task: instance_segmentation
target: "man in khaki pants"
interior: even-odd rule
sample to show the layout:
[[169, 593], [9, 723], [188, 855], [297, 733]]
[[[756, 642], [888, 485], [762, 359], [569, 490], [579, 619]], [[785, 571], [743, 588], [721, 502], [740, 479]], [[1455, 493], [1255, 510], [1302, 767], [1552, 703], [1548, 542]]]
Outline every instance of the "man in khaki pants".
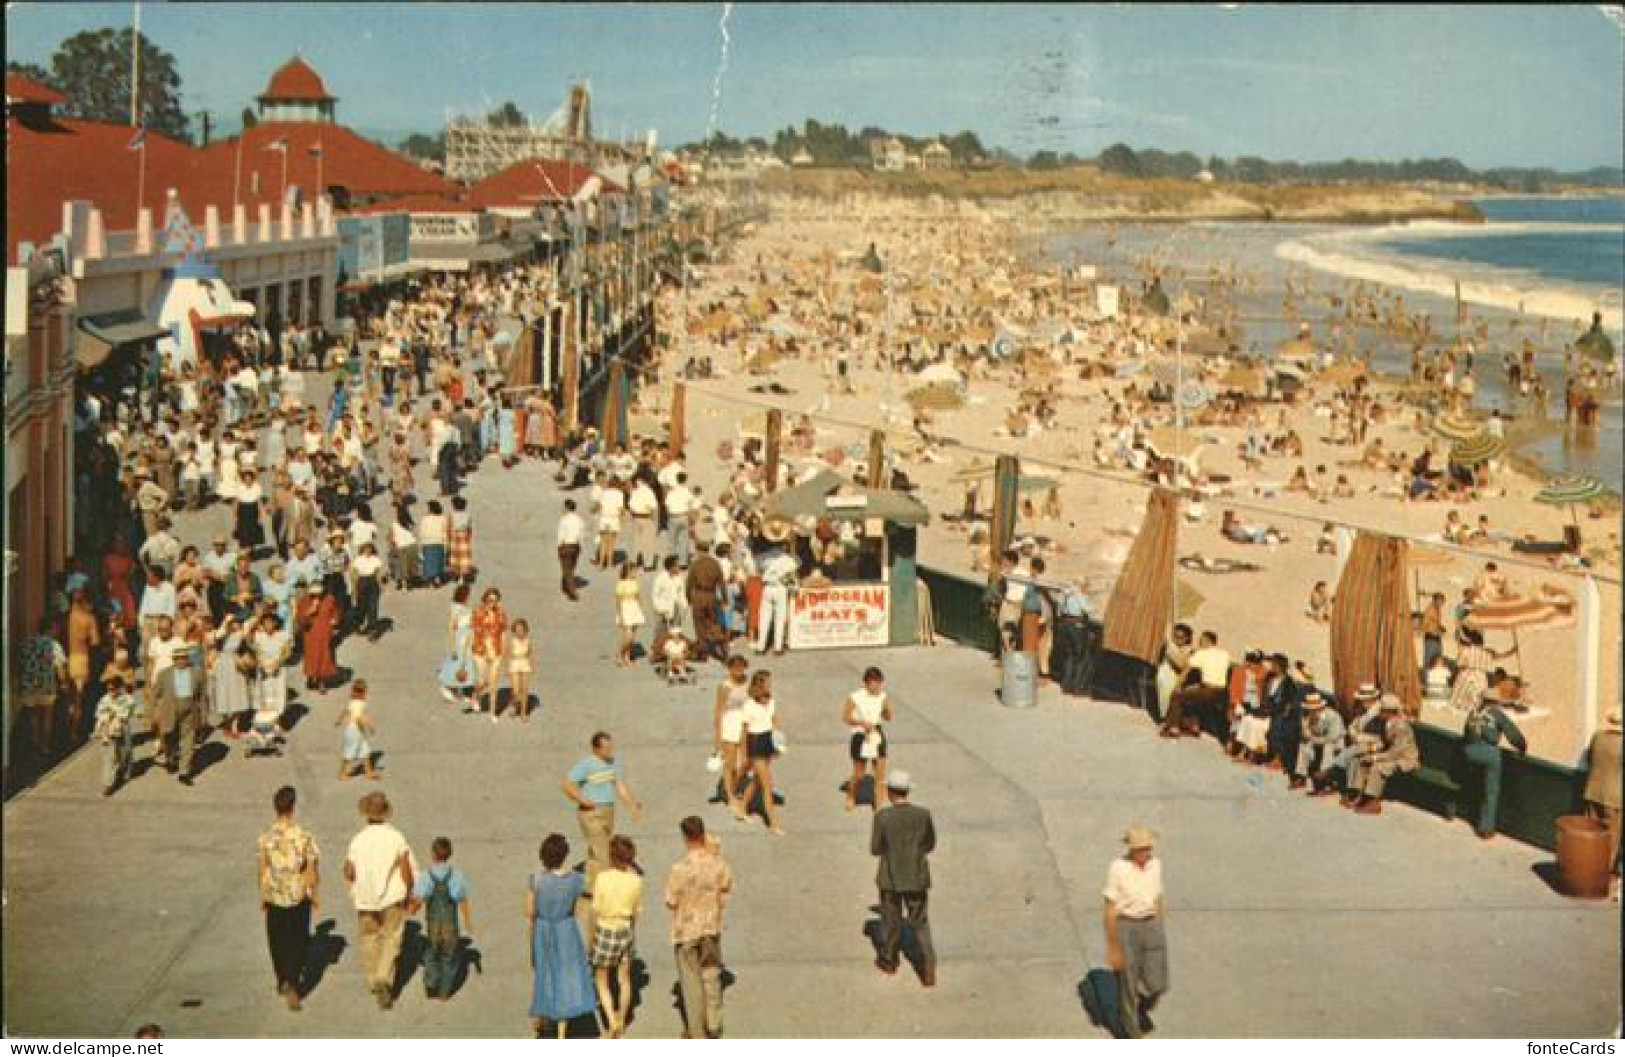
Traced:
[[412, 851], [403, 835], [388, 822], [393, 809], [383, 792], [372, 792], [361, 798], [358, 809], [368, 824], [351, 840], [343, 871], [358, 915], [358, 934], [364, 980], [381, 1009], [392, 1009], [396, 971], [406, 920], [415, 910], [411, 894], [415, 886], [417, 867]]
[[687, 1039], [721, 1037], [723, 1008], [721, 935], [724, 909], [732, 890], [732, 870], [720, 854], [720, 844], [707, 834], [702, 819], [690, 815], [679, 824], [687, 853], [670, 869], [664, 901], [671, 912], [671, 935], [678, 972]]
[[609, 843], [615, 831], [615, 810], [618, 797], [626, 801], [637, 819], [642, 819], [642, 807], [625, 783], [623, 769], [615, 759], [613, 739], [607, 732], [599, 731], [591, 739], [592, 752], [573, 767], [561, 787], [566, 795], [576, 804], [580, 829], [589, 849], [586, 874], [589, 892], [597, 874], [609, 864]]

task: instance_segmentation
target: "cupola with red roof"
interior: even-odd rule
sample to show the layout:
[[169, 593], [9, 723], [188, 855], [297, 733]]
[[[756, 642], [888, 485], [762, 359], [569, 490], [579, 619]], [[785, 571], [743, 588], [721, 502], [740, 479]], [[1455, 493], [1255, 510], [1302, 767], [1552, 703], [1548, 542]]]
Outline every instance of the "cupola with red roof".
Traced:
[[264, 92], [257, 97], [259, 120], [267, 122], [311, 122], [334, 123], [336, 98], [329, 94], [320, 75], [297, 55], [281, 67], [273, 74]]

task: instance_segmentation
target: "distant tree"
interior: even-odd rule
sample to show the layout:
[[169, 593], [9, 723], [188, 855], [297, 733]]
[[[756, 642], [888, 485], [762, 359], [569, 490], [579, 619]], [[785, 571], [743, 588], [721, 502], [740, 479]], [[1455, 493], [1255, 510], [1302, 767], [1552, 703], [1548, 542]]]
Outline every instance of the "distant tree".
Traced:
[[527, 121], [526, 115], [511, 101], [507, 101], [490, 113], [487, 119], [492, 125], [514, 127], [525, 125]]
[[1134, 150], [1127, 145], [1119, 142], [1111, 145], [1099, 155], [1097, 162], [1104, 171], [1117, 175], [1133, 177], [1145, 176], [1141, 160]]
[[397, 148], [403, 154], [422, 160], [444, 161], [445, 153], [445, 141], [444, 132], [432, 136], [421, 133], [413, 133], [400, 143]]
[[966, 159], [985, 154], [986, 150], [976, 133], [972, 131], [966, 130], [943, 138], [943, 143], [952, 153], [956, 159]]
[[[118, 123], [130, 121], [132, 44], [136, 43], [130, 29], [106, 29], [82, 32], [62, 41], [52, 58], [50, 83], [68, 98], [63, 110], [67, 116]], [[188, 135], [188, 121], [181, 107], [181, 80], [173, 56], [150, 42], [143, 33], [139, 39], [140, 71], [138, 124], [184, 141]]]
[[1041, 150], [1036, 152], [1028, 159], [1027, 168], [1036, 171], [1046, 171], [1058, 169], [1061, 163], [1056, 152], [1049, 150]]
[[46, 70], [37, 64], [12, 61], [8, 61], [6, 65], [7, 74], [17, 74], [28, 78], [38, 83], [53, 87], [51, 76]]
[[241, 112], [240, 119], [241, 127], [246, 130], [255, 127], [258, 122], [257, 116], [254, 110], [250, 107], [245, 106]]

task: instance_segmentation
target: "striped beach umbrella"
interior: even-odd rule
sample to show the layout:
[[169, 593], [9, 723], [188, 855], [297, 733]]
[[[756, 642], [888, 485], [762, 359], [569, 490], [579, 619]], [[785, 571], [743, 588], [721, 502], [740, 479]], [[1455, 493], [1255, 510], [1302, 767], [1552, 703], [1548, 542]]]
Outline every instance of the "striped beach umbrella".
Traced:
[[1514, 652], [1521, 674], [1521, 647], [1518, 637], [1518, 630], [1556, 623], [1560, 615], [1556, 607], [1539, 598], [1515, 596], [1477, 603], [1462, 621], [1462, 625], [1481, 632], [1494, 631], [1506, 631], [1511, 633]]
[[1434, 432], [1451, 441], [1462, 441], [1476, 437], [1482, 432], [1482, 428], [1477, 421], [1470, 416], [1456, 412], [1447, 412], [1436, 417], [1431, 424]]
[[1605, 486], [1595, 478], [1581, 475], [1561, 475], [1550, 480], [1533, 497], [1536, 502], [1557, 506], [1568, 506], [1575, 531], [1576, 546], [1579, 539], [1578, 506], [1604, 497], [1607, 493]]
[[1551, 505], [1574, 505], [1586, 503], [1602, 498], [1606, 493], [1606, 487], [1595, 478], [1579, 475], [1563, 475], [1550, 480], [1534, 496], [1535, 501]]
[[1456, 442], [1450, 449], [1449, 462], [1466, 467], [1473, 467], [1490, 461], [1505, 453], [1507, 446], [1504, 439], [1481, 433], [1474, 437]]

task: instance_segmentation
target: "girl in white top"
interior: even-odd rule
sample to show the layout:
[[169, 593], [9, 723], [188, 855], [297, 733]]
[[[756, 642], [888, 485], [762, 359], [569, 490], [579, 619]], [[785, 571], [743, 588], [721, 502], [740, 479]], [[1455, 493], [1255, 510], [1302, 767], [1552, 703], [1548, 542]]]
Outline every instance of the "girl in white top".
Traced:
[[722, 788], [730, 809], [737, 819], [744, 821], [747, 807], [738, 797], [739, 779], [748, 765], [743, 752], [744, 726], [742, 709], [749, 696], [748, 661], [736, 653], [727, 660], [727, 675], [717, 689], [714, 710], [716, 735], [715, 750], [722, 763]]
[[625, 494], [617, 485], [606, 484], [598, 498], [598, 514], [599, 548], [596, 564], [602, 568], [608, 568], [613, 562], [618, 535], [620, 531], [622, 513], [625, 507]]
[[889, 697], [884, 689], [884, 676], [880, 669], [871, 666], [863, 673], [863, 687], [849, 695], [843, 706], [842, 719], [850, 727], [850, 756], [853, 772], [846, 788], [846, 811], [851, 812], [855, 809], [857, 792], [867, 772], [873, 771], [873, 786], [870, 794], [871, 810], [878, 810], [881, 790], [886, 779], [888, 746], [883, 724], [891, 719], [892, 712]]
[[749, 686], [749, 698], [741, 708], [750, 773], [749, 779], [741, 795], [741, 801], [748, 806], [760, 792], [771, 833], [782, 836], [786, 833], [780, 823], [775, 798], [771, 764], [778, 751], [776, 735], [780, 729], [772, 692], [771, 672], [759, 670], [752, 675]]
[[521, 721], [528, 722], [530, 714], [530, 688], [533, 666], [533, 643], [528, 622], [521, 617], [513, 622], [508, 640], [508, 666], [513, 704]]

